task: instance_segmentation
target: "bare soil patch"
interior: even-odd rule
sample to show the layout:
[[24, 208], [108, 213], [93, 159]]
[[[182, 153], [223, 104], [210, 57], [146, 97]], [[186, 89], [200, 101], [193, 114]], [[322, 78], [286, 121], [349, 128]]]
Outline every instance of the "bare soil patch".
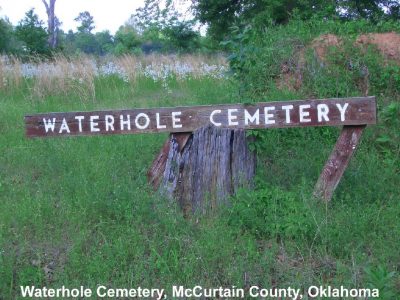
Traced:
[[373, 33], [360, 35], [356, 40], [356, 44], [362, 47], [365, 47], [369, 45], [375, 45], [379, 51], [385, 58], [396, 61], [396, 63], [400, 64], [400, 34], [393, 32], [389, 32], [387, 33]]
[[315, 52], [317, 58], [322, 61], [325, 61], [330, 47], [340, 47], [342, 44], [342, 40], [337, 36], [333, 34], [324, 34], [314, 39], [311, 44], [311, 48], [313, 48]]

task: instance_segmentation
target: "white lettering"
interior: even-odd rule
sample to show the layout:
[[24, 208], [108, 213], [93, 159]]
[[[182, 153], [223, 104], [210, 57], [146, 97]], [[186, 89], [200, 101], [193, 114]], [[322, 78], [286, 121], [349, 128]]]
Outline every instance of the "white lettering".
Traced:
[[345, 103], [343, 107], [342, 107], [340, 103], [337, 103], [336, 105], [340, 112], [341, 116], [341, 120], [342, 122], [345, 121], [345, 113], [348, 107], [348, 103]]
[[172, 289], [172, 297], [175, 298], [175, 297], [178, 298], [183, 298], [184, 296], [184, 287], [182, 286], [176, 287], [178, 286], [173, 286]]
[[238, 125], [238, 122], [234, 120], [237, 120], [237, 116], [231, 114], [239, 111], [237, 110], [239, 109], [228, 109], [228, 124], [229, 126], [233, 126]]
[[307, 109], [311, 107], [311, 106], [307, 104], [308, 105], [300, 105], [299, 108], [300, 121], [301, 123], [306, 122], [311, 122], [311, 119], [305, 117], [309, 117], [310, 115], [311, 114], [307, 111], [304, 111], [304, 109]]
[[150, 296], [150, 290], [146, 289], [143, 289], [142, 292], [142, 297], [145, 297], [146, 298]]
[[93, 115], [95, 116], [90, 116], [90, 128], [91, 132], [98, 132], [101, 130], [97, 127], [99, 123], [94, 121], [99, 119], [99, 116]]
[[46, 134], [50, 129], [53, 133], [54, 132], [55, 126], [56, 118], [53, 118], [52, 121], [50, 119], [46, 120], [47, 119], [43, 118], [43, 122], [45, 126], [45, 128]]
[[122, 115], [120, 115], [120, 129], [123, 130], [124, 130], [124, 126], [126, 125], [127, 126], [127, 130], [131, 130], [130, 115], [125, 116], [128, 118], [125, 120], [124, 121], [124, 116]]
[[182, 128], [182, 124], [177, 124], [177, 122], [181, 122], [181, 119], [176, 117], [181, 115], [181, 112], [172, 112], [172, 124], [173, 128]]
[[311, 297], [317, 297], [319, 294], [319, 288], [315, 286], [310, 286], [308, 289], [307, 294]]
[[221, 110], [215, 110], [211, 112], [210, 117], [210, 121], [213, 125], [217, 126], [217, 127], [222, 125], [223, 124], [219, 122], [215, 122], [214, 119], [214, 115], [216, 114], [220, 114], [221, 112]]
[[322, 119], [324, 119], [324, 121], [329, 121], [328, 112], [329, 114], [329, 109], [328, 105], [324, 104], [318, 104], [317, 107], [318, 122], [322, 122]]
[[71, 298], [71, 297], [75, 298], [92, 297], [92, 290], [81, 286], [78, 288], [69, 289], [64, 286], [56, 289], [44, 287], [40, 288], [36, 288], [35, 286], [20, 286], [21, 294], [23, 298], [29, 297], [30, 298]]
[[60, 128], [59, 133], [61, 133], [65, 130], [68, 133], [70, 133], [70, 130], [67, 123], [65, 118], [64, 117]]
[[71, 297], [75, 297], [73, 298], [79, 297], [80, 292], [79, 291], [78, 289], [72, 289], [70, 293], [71, 293]]
[[292, 288], [289, 287], [289, 298], [291, 294], [290, 293], [291, 289], [293, 292], [293, 299], [300, 299], [303, 297], [300, 297], [300, 293], [301, 291], [300, 289], [296, 289]]
[[245, 115], [244, 117], [245, 121], [245, 125], [248, 125], [250, 121], [250, 123], [256, 123], [254, 124], [259, 125], [259, 109], [257, 109], [253, 115], [253, 116], [245, 109], [244, 111]]
[[[105, 297], [107, 295], [107, 291], [106, 293], [107, 288], [104, 286], [99, 286], [96, 290], [96, 292], [97, 296], [101, 297]], [[105, 292], [102, 292], [103, 291]]]
[[[150, 119], [147, 114], [144, 113], [140, 113], [136, 116], [135, 120], [135, 124], [138, 129], [146, 129], [148, 127], [150, 123]], [[144, 125], [142, 125], [139, 123], [139, 119], [144, 117], [145, 121]]]
[[166, 125], [161, 125], [160, 122], [160, 113], [156, 113], [156, 125], [157, 129], [161, 129], [166, 128]]
[[86, 117], [82, 116], [75, 116], [75, 119], [78, 120], [79, 132], [82, 132], [82, 120]]
[[27, 287], [20, 286], [21, 292], [21, 294], [23, 298], [28, 297], [34, 298], [33, 297], [35, 288], [35, 286], [25, 286]]
[[53, 289], [48, 289], [47, 293], [47, 297], [51, 297], [50, 298], [55, 296], [55, 290]]
[[259, 295], [259, 287], [255, 286], [251, 286], [249, 290], [249, 293], [251, 297], [258, 297]]
[[110, 131], [108, 130], [114, 131], [114, 116], [112, 115], [105, 115], [105, 127], [106, 131]]
[[197, 298], [200, 298], [202, 295], [202, 287], [200, 286], [195, 286], [193, 289], [193, 296]]
[[269, 113], [270, 110], [275, 110], [275, 106], [270, 106], [272, 107], [265, 107], [264, 110], [265, 120], [265, 124], [274, 124], [275, 122], [275, 120], [271, 119], [273, 120], [269, 119], [274, 117], [274, 115]]
[[293, 105], [285, 105], [287, 106], [282, 106], [282, 109], [286, 111], [286, 122], [287, 124], [291, 122], [290, 115], [290, 110], [293, 109]]

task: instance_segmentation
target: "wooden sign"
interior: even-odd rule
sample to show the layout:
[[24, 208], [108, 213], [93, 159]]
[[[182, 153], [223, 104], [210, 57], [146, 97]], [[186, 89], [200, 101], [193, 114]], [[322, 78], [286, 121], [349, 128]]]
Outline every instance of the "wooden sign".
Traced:
[[271, 102], [248, 104], [229, 104], [205, 106], [121, 110], [87, 112], [45, 113], [25, 116], [26, 134], [29, 137], [88, 135], [128, 134], [163, 132], [191, 132], [201, 127], [211, 124], [217, 127], [233, 129], [254, 129], [317, 126], [364, 125], [376, 123], [376, 106], [375, 97], [358, 97], [356, 98], [341, 98], [291, 101]]
[[[140, 133], [171, 132], [171, 140], [166, 143], [149, 172], [150, 182], [158, 182], [169, 164], [168, 159], [178, 156], [193, 131], [213, 125], [213, 129], [223, 128], [228, 129], [251, 129], [320, 126], [343, 126], [340, 136], [319, 178], [314, 190], [314, 195], [327, 201], [330, 200], [357, 146], [366, 125], [371, 124], [376, 124], [376, 104], [375, 97], [358, 97], [354, 98], [341, 98], [271, 102], [248, 104], [229, 104], [205, 106], [120, 110], [84, 112], [48, 113], [25, 116], [26, 132], [27, 137], [40, 137], [86, 135], [131, 134]], [[218, 154], [218, 157], [231, 157], [236, 156], [239, 148], [245, 152], [246, 146], [244, 141], [235, 147], [233, 156], [228, 153]], [[220, 180], [209, 181], [218, 187], [208, 187], [212, 190], [217, 190], [225, 185]], [[192, 173], [198, 168], [208, 169], [205, 165], [188, 166]], [[240, 171], [245, 167], [243, 163], [251, 160], [244, 158], [238, 160]], [[196, 187], [202, 189], [207, 188], [189, 182], [187, 190], [191, 190]], [[202, 145], [207, 138], [203, 138], [195, 144]], [[177, 140], [180, 146], [170, 148]], [[226, 166], [217, 165], [223, 171]], [[169, 150], [178, 152], [170, 155]], [[201, 162], [208, 162], [202, 158]], [[222, 161], [218, 159], [217, 164]]]

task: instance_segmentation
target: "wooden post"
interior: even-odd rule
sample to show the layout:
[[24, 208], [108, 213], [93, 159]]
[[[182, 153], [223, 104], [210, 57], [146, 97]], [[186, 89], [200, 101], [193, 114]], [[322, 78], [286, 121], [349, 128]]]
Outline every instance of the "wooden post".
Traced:
[[333, 195], [333, 193], [339, 183], [342, 176], [349, 163], [350, 160], [355, 151], [366, 125], [360, 125], [356, 126], [344, 126], [334, 148], [321, 173], [314, 190], [314, 196], [325, 201], [330, 201]]
[[250, 186], [255, 173], [256, 161], [256, 155], [248, 149], [248, 142], [245, 131], [240, 129], [235, 130], [219, 128], [210, 125], [201, 128], [190, 134], [172, 134], [153, 163], [148, 173], [148, 180], [153, 186], [155, 190], [160, 190], [161, 194], [176, 201], [182, 209], [185, 215], [193, 213], [201, 213], [228, 203], [228, 198], [242, 186]]

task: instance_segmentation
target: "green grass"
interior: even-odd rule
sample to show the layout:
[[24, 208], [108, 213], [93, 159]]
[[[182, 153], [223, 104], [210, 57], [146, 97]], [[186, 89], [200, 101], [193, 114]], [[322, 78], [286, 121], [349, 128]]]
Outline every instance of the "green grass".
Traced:
[[[178, 208], [153, 192], [146, 182], [146, 172], [166, 138], [166, 134], [40, 139], [25, 139], [23, 117], [27, 113], [45, 112], [240, 102], [235, 85], [225, 80], [198, 79], [182, 82], [170, 81], [171, 93], [166, 93], [160, 84], [142, 78], [133, 87], [116, 79], [100, 79], [95, 82], [95, 101], [85, 99], [76, 94], [48, 96], [42, 99], [33, 98], [28, 85], [0, 92], [0, 299], [20, 299], [19, 285], [58, 287], [64, 285], [68, 287], [84, 286], [94, 288], [99, 284], [115, 287], [159, 287], [168, 288], [174, 284], [211, 287], [228, 286], [245, 287], [251, 285], [305, 288], [311, 285], [329, 284], [356, 287], [378, 286], [389, 295], [400, 292], [399, 269], [400, 223], [399, 170], [397, 165], [374, 142], [379, 127], [368, 127], [359, 150], [350, 165], [330, 204], [325, 206], [312, 198], [312, 188], [338, 134], [335, 128], [271, 130], [262, 135], [264, 142], [259, 143], [259, 162], [256, 189], [241, 191], [232, 201], [232, 206], [207, 215], [184, 219]], [[291, 99], [297, 96], [274, 90], [268, 100]]]

